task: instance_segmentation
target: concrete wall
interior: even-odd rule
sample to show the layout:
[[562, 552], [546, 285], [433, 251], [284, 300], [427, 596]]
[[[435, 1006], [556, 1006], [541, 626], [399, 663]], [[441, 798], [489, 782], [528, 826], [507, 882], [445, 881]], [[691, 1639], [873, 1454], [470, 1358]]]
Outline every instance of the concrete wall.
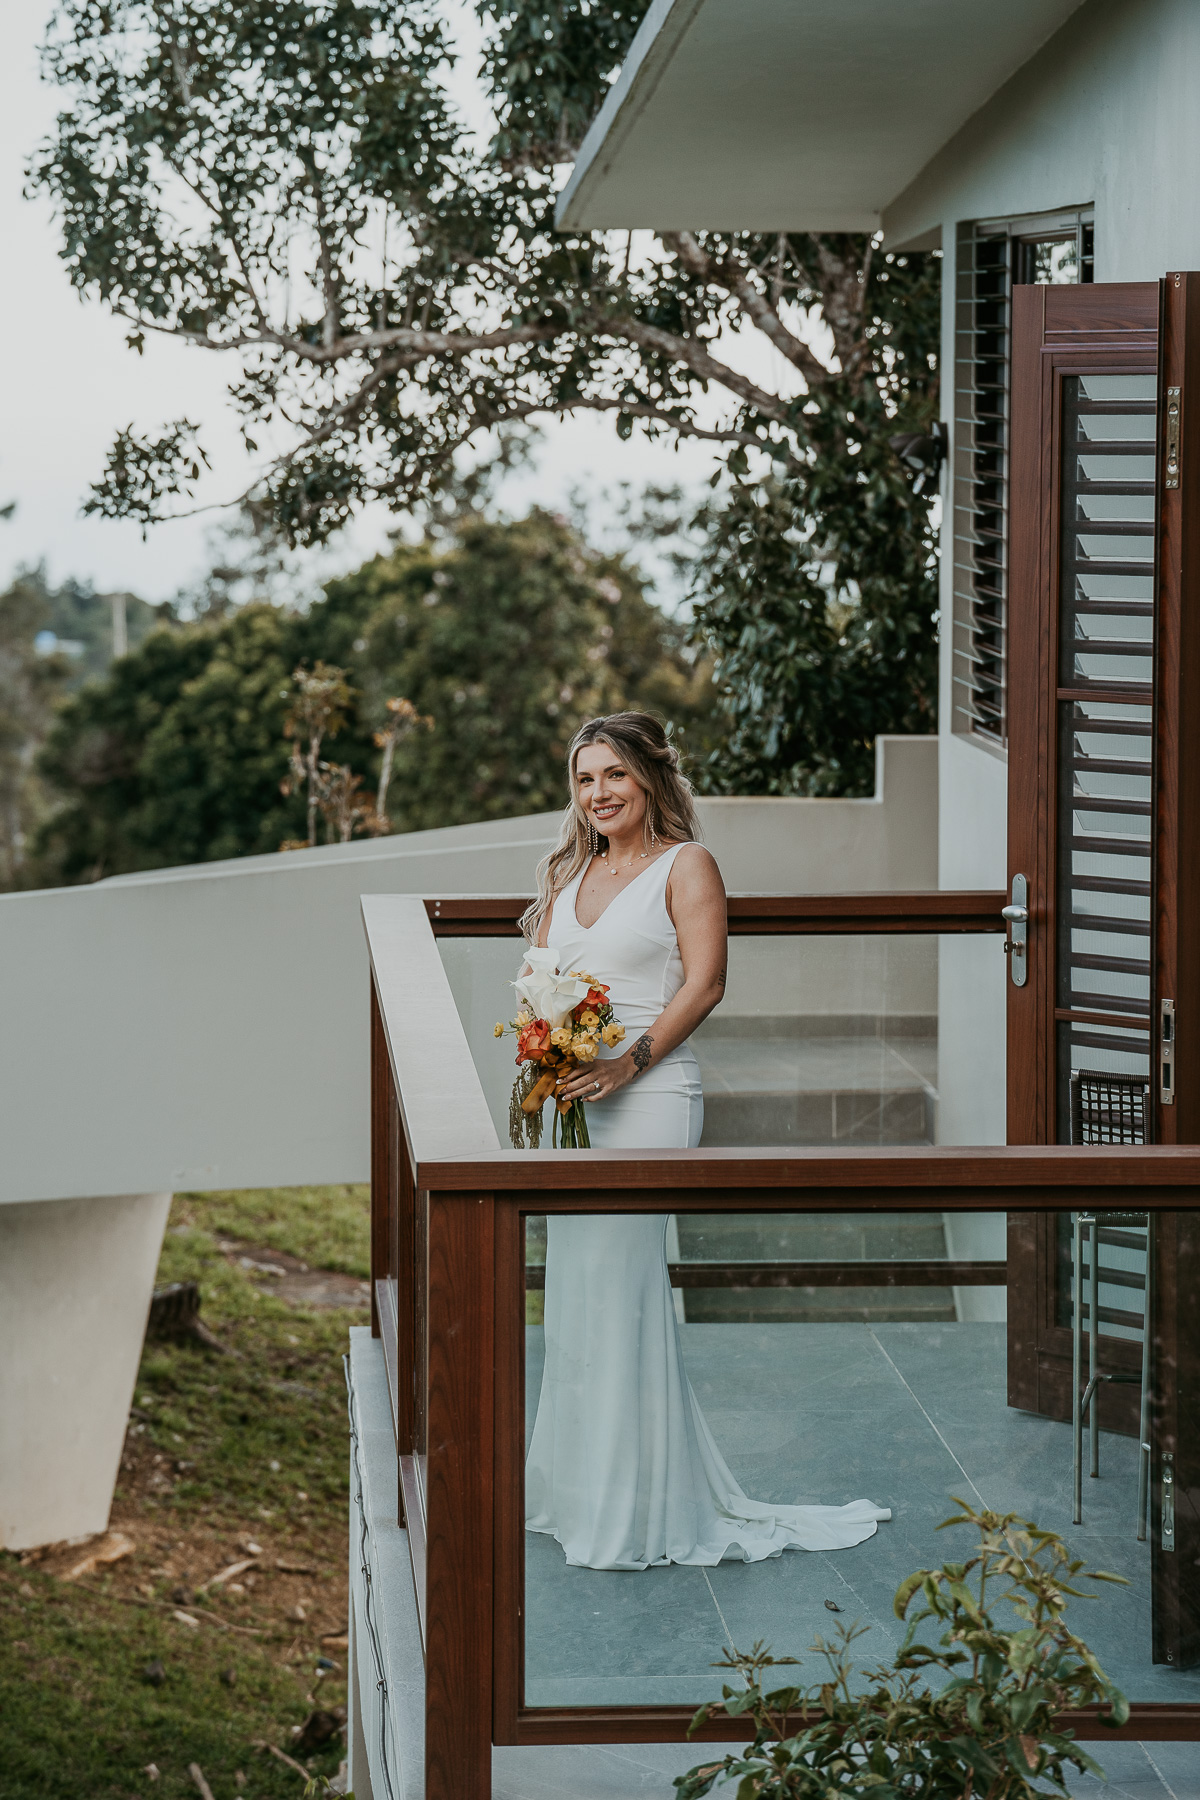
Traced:
[[164, 1193], [0, 1207], [0, 1547], [13, 1550], [103, 1531], [107, 1524], [170, 1196]]
[[[526, 893], [558, 821], [543, 816], [114, 879], [88, 887], [0, 897], [0, 1144], [0, 1202], [227, 1187], [351, 1181], [368, 1176], [367, 960], [357, 904], [362, 893]], [[702, 802], [703, 827], [732, 891], [822, 891], [936, 886], [936, 741], [881, 740], [879, 795], [867, 801], [719, 800]]]

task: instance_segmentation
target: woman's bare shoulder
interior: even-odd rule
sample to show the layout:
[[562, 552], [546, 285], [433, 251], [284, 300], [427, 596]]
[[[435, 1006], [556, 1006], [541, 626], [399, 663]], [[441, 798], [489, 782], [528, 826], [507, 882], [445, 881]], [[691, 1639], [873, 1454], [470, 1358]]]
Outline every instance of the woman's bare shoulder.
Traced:
[[681, 845], [672, 865], [668, 879], [668, 887], [697, 894], [716, 893], [724, 894], [724, 885], [718, 864], [710, 851], [699, 842], [689, 841]]
[[720, 874], [719, 867], [714, 856], [703, 844], [697, 841], [684, 841], [679, 845], [672, 871], [681, 870], [690, 870]]

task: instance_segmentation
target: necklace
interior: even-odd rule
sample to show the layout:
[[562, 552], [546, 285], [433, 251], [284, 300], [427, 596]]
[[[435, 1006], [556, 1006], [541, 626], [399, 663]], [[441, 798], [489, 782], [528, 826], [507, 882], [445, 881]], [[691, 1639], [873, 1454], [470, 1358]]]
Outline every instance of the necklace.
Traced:
[[610, 874], [615, 878], [621, 873], [626, 872], [631, 869], [637, 860], [645, 860], [651, 854], [647, 851], [643, 851], [640, 855], [633, 857], [622, 867], [609, 863], [607, 853], [603, 859]]

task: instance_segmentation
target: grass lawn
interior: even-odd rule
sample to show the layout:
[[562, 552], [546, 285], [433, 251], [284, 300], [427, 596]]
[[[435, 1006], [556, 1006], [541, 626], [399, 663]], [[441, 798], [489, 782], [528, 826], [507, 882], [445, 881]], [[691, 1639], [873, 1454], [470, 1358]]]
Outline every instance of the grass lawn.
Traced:
[[[367, 1323], [368, 1209], [363, 1187], [176, 1196], [157, 1281], [199, 1280], [203, 1320], [229, 1353], [186, 1341], [146, 1343], [110, 1525], [135, 1545], [132, 1555], [81, 1579], [62, 1579], [87, 1547], [0, 1556], [0, 1794], [7, 1800], [196, 1800], [189, 1765], [198, 1764], [216, 1800], [303, 1796], [306, 1780], [264, 1746], [272, 1745], [314, 1773], [333, 1774], [345, 1755], [340, 1734], [312, 1750], [295, 1732], [315, 1712], [332, 1712], [346, 1700], [348, 1442], [342, 1361], [349, 1325]], [[248, 1565], [214, 1588], [205, 1585], [235, 1562]]]

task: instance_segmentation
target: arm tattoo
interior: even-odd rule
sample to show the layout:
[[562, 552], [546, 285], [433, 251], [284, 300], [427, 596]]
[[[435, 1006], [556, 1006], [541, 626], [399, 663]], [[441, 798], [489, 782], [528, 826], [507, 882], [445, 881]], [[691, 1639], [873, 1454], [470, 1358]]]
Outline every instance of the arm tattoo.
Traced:
[[636, 1072], [641, 1073], [649, 1066], [653, 1053], [653, 1040], [649, 1034], [643, 1034], [633, 1045], [630, 1053]]
[[723, 992], [726, 986], [727, 972], [727, 968], [723, 967], [719, 973], [717, 979], [718, 985]]

